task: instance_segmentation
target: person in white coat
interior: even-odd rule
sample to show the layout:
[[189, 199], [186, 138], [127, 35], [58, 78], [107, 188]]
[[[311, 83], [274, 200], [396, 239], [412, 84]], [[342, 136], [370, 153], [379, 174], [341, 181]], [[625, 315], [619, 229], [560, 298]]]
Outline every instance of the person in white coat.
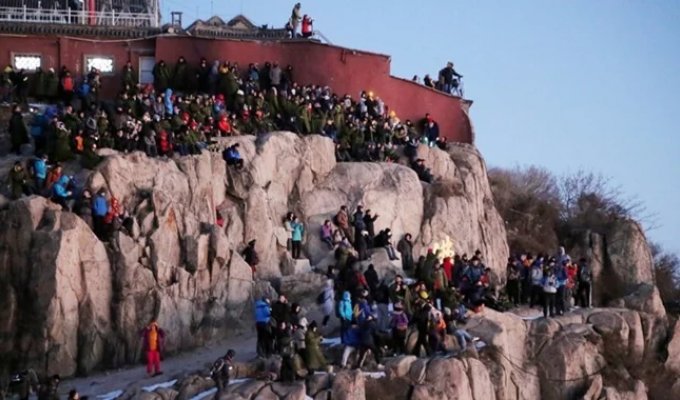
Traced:
[[335, 298], [334, 288], [334, 283], [332, 279], [328, 279], [325, 286], [323, 290], [323, 301], [320, 305], [321, 310], [324, 316], [322, 324], [324, 327], [327, 326], [331, 316], [334, 314]]

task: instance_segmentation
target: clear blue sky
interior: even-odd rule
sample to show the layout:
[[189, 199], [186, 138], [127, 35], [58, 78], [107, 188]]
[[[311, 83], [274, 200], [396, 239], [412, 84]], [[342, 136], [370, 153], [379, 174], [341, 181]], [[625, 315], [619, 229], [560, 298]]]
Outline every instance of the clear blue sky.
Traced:
[[[474, 100], [472, 115], [477, 135], [477, 144], [490, 166], [541, 165], [559, 174], [583, 168], [609, 176], [629, 194], [638, 196], [657, 217], [660, 227], [648, 232], [648, 237], [680, 255], [680, 109], [680, 0], [643, 1], [599, 0], [540, 1], [508, 0], [487, 1], [431, 0], [412, 1], [318, 0], [302, 2], [303, 12], [315, 18], [315, 26], [335, 44], [392, 55], [392, 74], [404, 77], [436, 73], [449, 59], [455, 62], [457, 70], [465, 76], [466, 96]], [[213, 13], [227, 19], [241, 12], [257, 24], [284, 25], [295, 1], [269, 0], [215, 0], [212, 4]], [[211, 1], [161, 0], [163, 13], [167, 20], [170, 10], [183, 11], [185, 25], [198, 17], [207, 18], [211, 13]]]

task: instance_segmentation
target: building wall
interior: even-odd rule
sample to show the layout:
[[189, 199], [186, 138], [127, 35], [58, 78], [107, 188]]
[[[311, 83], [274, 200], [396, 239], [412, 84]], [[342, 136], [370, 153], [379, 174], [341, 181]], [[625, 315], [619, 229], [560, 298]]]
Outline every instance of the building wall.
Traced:
[[[98, 41], [63, 37], [19, 36], [0, 35], [0, 64], [10, 64], [12, 52], [40, 53], [43, 57], [43, 68], [56, 68], [65, 65], [77, 75], [82, 75], [85, 55], [101, 55], [114, 57], [116, 71], [120, 71], [129, 58], [137, 70], [140, 56], [153, 56], [171, 65], [182, 55], [194, 66], [203, 56], [209, 60], [226, 60], [238, 63], [244, 70], [249, 63], [256, 62], [262, 64], [266, 61], [277, 62], [283, 66], [290, 64], [294, 69], [294, 80], [301, 84], [317, 84], [330, 86], [338, 95], [351, 94], [355, 99], [362, 90], [372, 91], [384, 101], [403, 120], [419, 121], [428, 111], [439, 124], [442, 135], [453, 141], [472, 143], [472, 130], [461, 100], [390, 75], [390, 57], [307, 41], [254, 41], [220, 40], [185, 37], [162, 36], [154, 39]], [[120, 88], [120, 76], [103, 76], [103, 95], [113, 97]]]

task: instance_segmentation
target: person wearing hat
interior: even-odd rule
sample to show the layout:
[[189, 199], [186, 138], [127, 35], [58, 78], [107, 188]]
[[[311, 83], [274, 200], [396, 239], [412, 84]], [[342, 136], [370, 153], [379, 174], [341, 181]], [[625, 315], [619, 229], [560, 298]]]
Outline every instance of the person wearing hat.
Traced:
[[234, 367], [233, 362], [236, 353], [233, 349], [229, 349], [226, 354], [215, 361], [210, 371], [211, 377], [215, 382], [217, 389], [217, 397], [228, 387], [232, 371]]
[[392, 344], [397, 354], [401, 355], [406, 354], [406, 339], [408, 330], [409, 320], [404, 310], [404, 306], [401, 301], [397, 301], [394, 305], [394, 310], [391, 317], [390, 326], [392, 334]]

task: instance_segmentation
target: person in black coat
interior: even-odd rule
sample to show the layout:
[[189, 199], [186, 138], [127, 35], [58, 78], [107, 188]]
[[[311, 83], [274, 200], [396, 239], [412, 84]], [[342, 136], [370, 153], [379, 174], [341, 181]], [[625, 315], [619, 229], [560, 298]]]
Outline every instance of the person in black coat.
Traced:
[[369, 287], [370, 293], [374, 296], [380, 283], [378, 275], [373, 264], [370, 264], [364, 274]]
[[287, 299], [284, 294], [279, 295], [279, 300], [275, 302], [272, 306], [271, 312], [271, 316], [277, 323], [284, 322], [290, 325], [291, 319], [291, 309]]
[[8, 130], [10, 134], [12, 147], [11, 150], [17, 154], [20, 154], [21, 146], [24, 144], [29, 143], [28, 131], [23, 119], [20, 106], [16, 105], [13, 110], [11, 118], [10, 118]]
[[367, 209], [363, 218], [364, 223], [366, 230], [368, 233], [368, 237], [369, 241], [368, 242], [371, 247], [374, 241], [375, 235], [374, 227], [374, 223], [379, 216], [377, 214], [374, 216], [371, 215], [371, 210]]
[[375, 337], [377, 330], [375, 318], [370, 314], [360, 326], [360, 342], [359, 361], [358, 368], [362, 367], [365, 361], [369, 351], [373, 353], [376, 363], [380, 364], [380, 352], [376, 345]]

